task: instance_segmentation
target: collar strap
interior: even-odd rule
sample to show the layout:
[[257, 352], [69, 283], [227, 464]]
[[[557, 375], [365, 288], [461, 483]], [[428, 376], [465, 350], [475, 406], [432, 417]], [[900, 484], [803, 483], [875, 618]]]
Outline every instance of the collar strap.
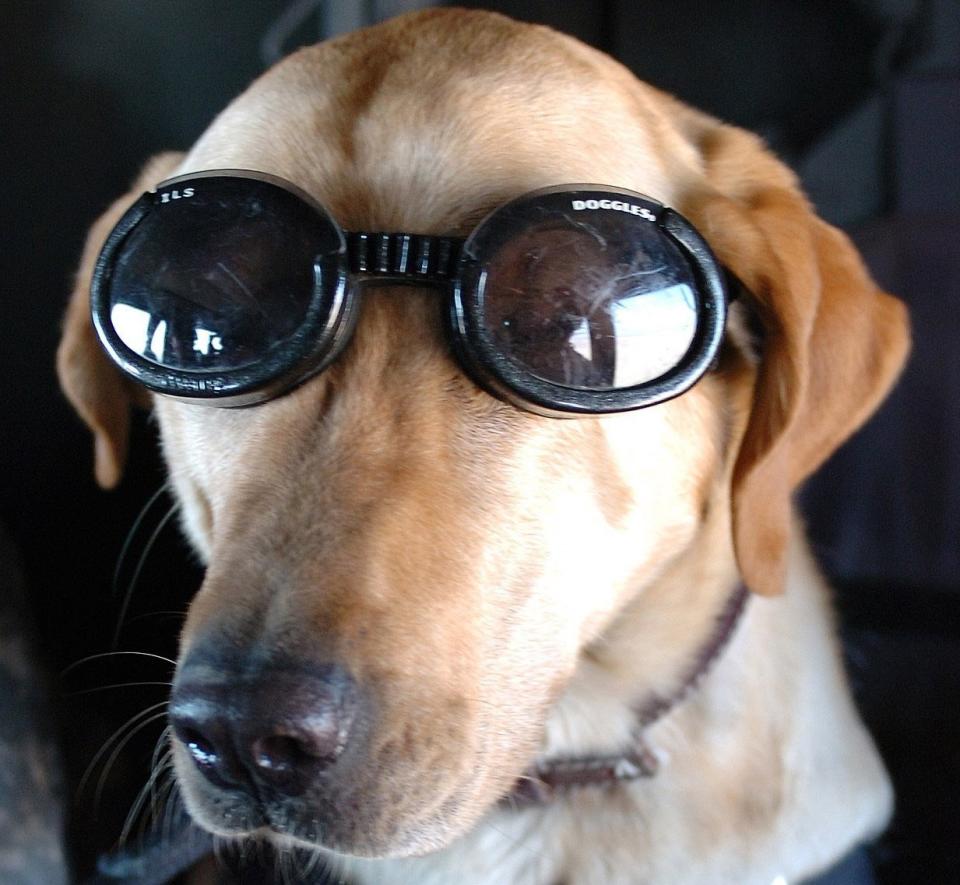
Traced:
[[612, 785], [620, 782], [652, 777], [657, 773], [659, 762], [650, 750], [637, 735], [635, 745], [620, 755], [614, 755], [550, 760], [537, 763], [517, 781], [509, 794], [501, 802], [511, 805], [544, 804], [576, 787]]
[[659, 768], [658, 759], [645, 742], [642, 732], [684, 700], [700, 683], [728, 644], [743, 613], [750, 593], [741, 582], [727, 600], [717, 617], [714, 628], [695, 656], [677, 690], [666, 696], [653, 695], [637, 708], [637, 724], [632, 745], [623, 754], [552, 759], [537, 762], [516, 783], [501, 802], [509, 806], [544, 804], [575, 788], [585, 786], [607, 786], [654, 776]]
[[684, 700], [699, 684], [727, 646], [742, 615], [749, 597], [749, 590], [740, 582], [727, 600], [717, 616], [713, 630], [691, 663], [678, 689], [665, 697], [654, 695], [637, 709], [639, 728], [647, 728]]
[[460, 256], [464, 242], [463, 238], [400, 233], [372, 232], [347, 232], [346, 237], [349, 268], [352, 273], [378, 277], [396, 278], [409, 282], [427, 281], [446, 282], [456, 276]]

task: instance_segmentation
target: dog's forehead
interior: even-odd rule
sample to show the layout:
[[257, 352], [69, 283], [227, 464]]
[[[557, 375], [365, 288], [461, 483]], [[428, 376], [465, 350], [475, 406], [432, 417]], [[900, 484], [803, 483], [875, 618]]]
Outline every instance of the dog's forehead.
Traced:
[[220, 115], [188, 155], [181, 171], [221, 168], [257, 169], [287, 178], [326, 204], [345, 227], [406, 229], [414, 232], [459, 233], [485, 210], [525, 191], [552, 184], [587, 182], [629, 187], [667, 203], [676, 203], [679, 165], [689, 162], [690, 147], [670, 126], [648, 90], [610, 59], [563, 35], [486, 13], [436, 12], [408, 17], [299, 51], [266, 73]]

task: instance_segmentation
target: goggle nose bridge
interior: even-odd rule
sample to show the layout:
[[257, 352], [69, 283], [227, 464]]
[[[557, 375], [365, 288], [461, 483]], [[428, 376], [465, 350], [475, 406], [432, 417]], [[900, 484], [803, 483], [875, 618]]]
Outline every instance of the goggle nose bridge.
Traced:
[[367, 232], [345, 232], [347, 266], [350, 274], [364, 280], [413, 284], [449, 284], [458, 276], [461, 253], [465, 242], [465, 238], [403, 233]]

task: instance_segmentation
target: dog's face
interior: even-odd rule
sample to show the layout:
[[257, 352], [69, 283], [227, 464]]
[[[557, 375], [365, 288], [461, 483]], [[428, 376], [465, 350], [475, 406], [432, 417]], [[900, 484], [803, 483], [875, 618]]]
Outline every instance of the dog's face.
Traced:
[[[906, 344], [902, 318], [891, 301], [875, 292], [846, 245], [811, 216], [787, 173], [747, 135], [726, 129], [641, 85], [608, 59], [558, 34], [484, 14], [437, 12], [408, 18], [300, 52], [270, 72], [224, 112], [185, 158], [168, 158], [146, 172], [136, 191], [170, 174], [216, 168], [253, 168], [281, 176], [327, 205], [344, 228], [463, 234], [489, 209], [537, 186], [595, 181], [631, 188], [684, 210], [756, 295], [770, 337], [760, 373], [736, 322], [718, 368], [682, 397], [654, 407], [602, 418], [555, 420], [520, 411], [474, 386], [452, 356], [443, 331], [444, 299], [435, 290], [385, 287], [365, 291], [357, 329], [344, 354], [327, 370], [286, 395], [253, 408], [231, 411], [157, 398], [153, 403], [186, 531], [209, 567], [184, 629], [174, 702], [185, 722], [175, 743], [177, 776], [193, 817], [214, 832], [239, 834], [261, 829], [358, 855], [407, 854], [434, 850], [470, 826], [513, 782], [537, 752], [547, 714], [593, 640], [702, 540], [707, 523], [734, 537], [742, 570], [753, 588], [766, 593], [779, 587], [790, 490], [866, 415], [890, 383]], [[98, 477], [115, 482], [122, 456], [128, 391], [91, 343], [83, 273], [60, 356], [65, 388], [98, 434]], [[812, 334], [830, 342], [834, 311], [866, 333], [842, 347], [835, 366], [862, 365], [857, 390], [818, 398], [825, 420], [808, 405], [828, 381], [813, 370]], [[649, 655], [651, 673], [667, 680], [683, 649], [660, 649]], [[823, 276], [826, 264], [863, 303], [840, 303]], [[87, 263], [118, 214], [118, 205], [91, 234]], [[780, 391], [775, 408], [762, 406], [774, 388]]]

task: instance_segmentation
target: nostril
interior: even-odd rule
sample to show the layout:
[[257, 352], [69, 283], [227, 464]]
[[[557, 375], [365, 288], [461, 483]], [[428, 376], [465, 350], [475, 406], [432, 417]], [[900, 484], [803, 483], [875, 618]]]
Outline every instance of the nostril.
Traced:
[[292, 736], [279, 734], [255, 740], [252, 750], [254, 762], [264, 774], [291, 774], [331, 763], [335, 760], [337, 747], [324, 748], [312, 741]]
[[224, 679], [211, 682], [189, 677], [189, 665], [184, 665], [171, 698], [170, 718], [177, 740], [190, 757], [197, 771], [216, 786], [258, 794], [261, 787], [288, 796], [300, 795], [340, 759], [348, 745], [359, 705], [357, 688], [351, 676], [336, 665], [290, 669], [262, 666], [229, 681]]
[[220, 761], [220, 757], [213, 744], [209, 741], [196, 729], [187, 727], [178, 729], [178, 737], [184, 743], [197, 765], [201, 767], [216, 767]]
[[248, 732], [245, 760], [258, 780], [288, 795], [295, 795], [310, 787], [319, 775], [334, 765], [345, 750], [350, 736], [357, 708], [357, 693], [352, 678], [337, 666], [328, 666], [318, 673], [275, 673], [260, 686]]
[[184, 746], [198, 771], [210, 781], [223, 788], [235, 788], [240, 785], [238, 781], [238, 769], [229, 736], [230, 728], [225, 719], [215, 714], [211, 706], [201, 705], [194, 699], [189, 704], [184, 700], [182, 691], [171, 706], [170, 719], [176, 739]]

